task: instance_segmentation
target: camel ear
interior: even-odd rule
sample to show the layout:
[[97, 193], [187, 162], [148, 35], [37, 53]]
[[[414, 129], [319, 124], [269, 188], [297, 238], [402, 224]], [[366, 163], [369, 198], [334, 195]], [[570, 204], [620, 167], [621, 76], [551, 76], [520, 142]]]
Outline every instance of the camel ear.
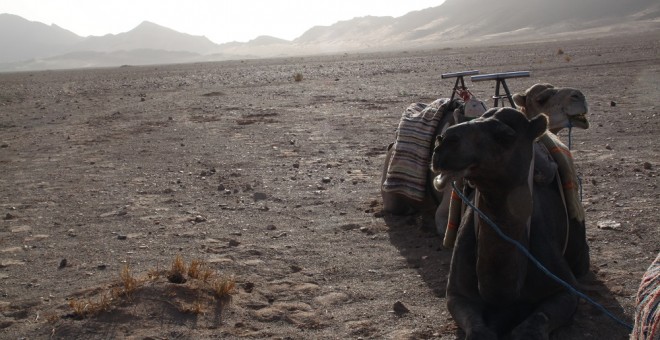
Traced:
[[534, 118], [530, 120], [530, 126], [528, 132], [531, 136], [534, 139], [538, 138], [546, 132], [548, 125], [548, 117], [544, 114], [539, 114]]
[[557, 94], [558, 90], [557, 90], [553, 88], [549, 88], [545, 90], [544, 90], [534, 97], [534, 100], [536, 100], [538, 104], [542, 106], [543, 105], [553, 96]]
[[500, 142], [505, 144], [509, 144], [515, 141], [516, 135], [516, 131], [508, 125], [502, 122], [497, 121], [499, 123], [495, 126], [494, 135], [495, 139]]
[[494, 115], [498, 110], [498, 108], [492, 108], [488, 110], [481, 116], [484, 118], [488, 118]]
[[520, 108], [525, 108], [527, 96], [522, 93], [518, 93], [513, 95], [513, 99], [515, 104]]

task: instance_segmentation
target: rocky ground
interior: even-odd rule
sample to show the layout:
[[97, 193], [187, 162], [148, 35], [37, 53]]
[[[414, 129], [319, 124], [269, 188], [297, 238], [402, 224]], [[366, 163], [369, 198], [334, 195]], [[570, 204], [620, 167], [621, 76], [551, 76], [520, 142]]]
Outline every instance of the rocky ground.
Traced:
[[[218, 63], [8, 74], [0, 75], [0, 338], [134, 339], [219, 338], [342, 339], [346, 338], [453, 339], [463, 336], [445, 307], [445, 287], [451, 252], [441, 247], [441, 238], [424, 230], [420, 218], [384, 216], [378, 185], [386, 146], [395, 139], [394, 131], [407, 104], [449, 96], [453, 81], [440, 79], [440, 73], [478, 68], [483, 73], [530, 70], [532, 77], [509, 80], [511, 90], [519, 92], [540, 81], [583, 90], [590, 104], [590, 130], [573, 131], [571, 142], [582, 183], [592, 264], [590, 274], [580, 282], [584, 292], [630, 323], [640, 277], [660, 250], [658, 173], [659, 158], [660, 42], [654, 35], [506, 46], [446, 49], [433, 51], [238, 61]], [[186, 262], [201, 259], [220, 277], [236, 280], [231, 300], [214, 300], [201, 282], [171, 283], [156, 273], [168, 270], [178, 254]], [[581, 302], [573, 324], [558, 331], [555, 339], [626, 339], [629, 332], [592, 307]], [[141, 284], [128, 296], [119, 294], [97, 313], [78, 318], [71, 305], [89, 310], [117, 286], [126, 267]], [[494, 93], [494, 82], [468, 83], [477, 96], [485, 98]]]

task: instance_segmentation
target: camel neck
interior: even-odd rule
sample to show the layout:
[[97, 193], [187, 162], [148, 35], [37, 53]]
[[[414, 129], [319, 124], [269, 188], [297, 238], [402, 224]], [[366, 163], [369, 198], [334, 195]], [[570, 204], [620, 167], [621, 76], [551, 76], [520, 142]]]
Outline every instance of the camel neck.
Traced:
[[[507, 302], [517, 297], [523, 284], [521, 278], [525, 275], [505, 275], [511, 272], [525, 273], [527, 265], [527, 258], [514, 246], [503, 239], [481, 218], [475, 217], [476, 224], [478, 260], [477, 265], [477, 273], [480, 283], [479, 288], [483, 297], [495, 301]], [[476, 206], [495, 223], [499, 226], [506, 235], [526, 246], [529, 242], [529, 228], [533, 206], [531, 177], [510, 186], [499, 186], [499, 190], [482, 190], [478, 187], [478, 193], [475, 197]], [[532, 156], [529, 173], [533, 172], [532, 166], [533, 162]]]

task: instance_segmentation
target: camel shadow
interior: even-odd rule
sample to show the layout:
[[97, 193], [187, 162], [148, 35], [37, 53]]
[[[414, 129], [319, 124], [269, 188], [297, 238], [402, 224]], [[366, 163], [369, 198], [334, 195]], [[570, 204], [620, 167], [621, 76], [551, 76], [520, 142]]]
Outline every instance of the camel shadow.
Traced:
[[416, 215], [401, 216], [386, 214], [383, 216], [388, 228], [388, 232], [391, 243], [397, 248], [399, 252], [406, 260], [409, 266], [417, 271], [423, 280], [432, 290], [437, 297], [445, 297], [446, 293], [447, 278], [451, 259], [451, 249], [445, 249], [442, 245], [442, 238], [436, 234], [427, 218]]
[[[554, 339], [571, 339], [575, 338], [584, 339], [629, 339], [630, 334], [630, 330], [618, 323], [592, 304], [581, 298], [571, 326], [560, 328], [552, 334]], [[578, 279], [578, 284], [577, 289], [597, 303], [604, 307], [608, 311], [622, 321], [630, 325], [634, 324], [632, 318], [628, 315], [623, 307], [616, 298], [616, 294], [609, 289], [602, 280], [598, 279], [594, 271], [592, 263], [592, 269], [586, 274]]]

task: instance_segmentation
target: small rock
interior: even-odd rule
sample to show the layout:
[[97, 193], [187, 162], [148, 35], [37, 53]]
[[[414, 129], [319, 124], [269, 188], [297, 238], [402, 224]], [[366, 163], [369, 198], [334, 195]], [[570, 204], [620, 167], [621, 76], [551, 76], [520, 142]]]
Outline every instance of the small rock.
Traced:
[[643, 168], [647, 170], [651, 170], [652, 168], [652, 164], [649, 162], [644, 162], [643, 164]]
[[278, 238], [286, 237], [287, 235], [287, 233], [285, 232], [283, 232], [279, 234], [272, 237], [273, 238], [277, 239]]
[[266, 200], [268, 197], [268, 195], [264, 193], [260, 192], [255, 192], [253, 195], [253, 199], [256, 201], [262, 200]]
[[363, 233], [367, 235], [373, 235], [374, 233], [373, 231], [368, 228], [363, 226], [364, 227], [360, 227], [359, 230]]
[[256, 285], [252, 282], [248, 281], [243, 284], [243, 290], [244, 288], [245, 292], [250, 293], [252, 292], [255, 286]]
[[325, 183], [329, 183], [331, 182], [331, 178], [329, 177], [324, 177], [323, 179], [322, 177], [322, 182]]
[[67, 259], [62, 259], [59, 264], [58, 269], [62, 269], [66, 267], [67, 265]]
[[9, 220], [17, 218], [16, 217], [16, 216], [10, 213], [7, 213], [4, 218], [5, 220]]
[[229, 246], [232, 247], [236, 247], [240, 245], [240, 242], [236, 240], [232, 239], [230, 239], [228, 243]]
[[294, 166], [292, 167], [297, 169], [301, 166], [300, 165], [299, 163], [295, 163], [291, 166]]
[[0, 148], [8, 148], [9, 146], [9, 144], [5, 142], [4, 142], [0, 144]]
[[611, 107], [614, 107], [618, 104], [614, 101], [611, 101], [610, 104]]
[[604, 220], [598, 222], [597, 225], [598, 228], [604, 230], [619, 230], [621, 227], [621, 223], [617, 222], [613, 220]]
[[119, 234], [118, 236], [117, 234], [117, 239], [120, 240], [125, 240], [127, 239], [127, 235], [125, 235]]
[[104, 270], [108, 267], [107, 266], [106, 264], [101, 264], [97, 266], [97, 269], [100, 270]]
[[612, 147], [608, 144], [606, 144], [605, 147], [607, 150], [612, 150]]
[[0, 329], [4, 329], [9, 327], [13, 325], [16, 322], [10, 319], [7, 319], [5, 320], [0, 321]]
[[410, 311], [402, 302], [398, 301], [396, 301], [393, 306], [393, 309], [394, 313], [400, 316], [404, 314], [409, 313]]
[[195, 223], [199, 223], [206, 222], [207, 220], [207, 219], [200, 215], [199, 215], [195, 217], [193, 221]]
[[348, 223], [350, 224], [345, 224], [340, 227], [342, 230], [347, 231], [361, 228], [362, 227], [358, 224], [352, 223]]
[[269, 225], [267, 225], [266, 228], [268, 230], [275, 230], [277, 229], [275, 225], [271, 224]]

